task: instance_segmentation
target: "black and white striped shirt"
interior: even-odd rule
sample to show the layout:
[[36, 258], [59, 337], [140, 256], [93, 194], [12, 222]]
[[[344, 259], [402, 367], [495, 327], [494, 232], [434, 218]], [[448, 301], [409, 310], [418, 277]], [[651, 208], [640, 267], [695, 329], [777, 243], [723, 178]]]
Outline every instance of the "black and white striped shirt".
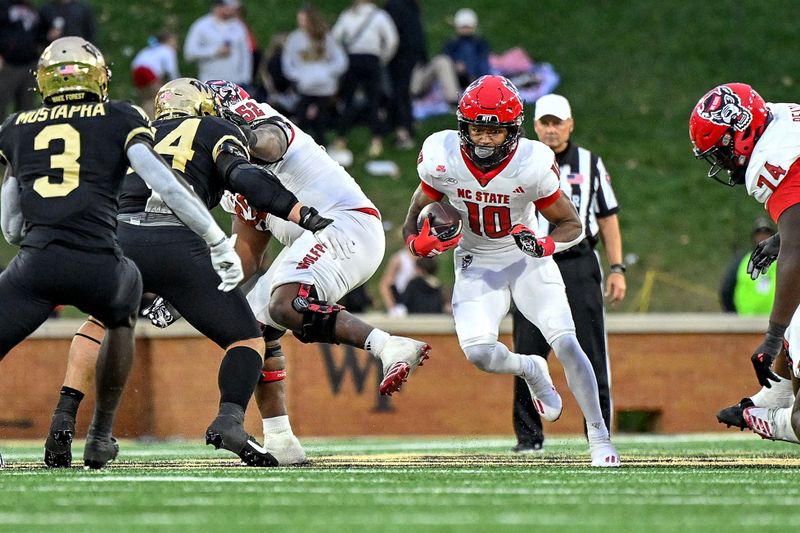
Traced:
[[[560, 189], [574, 204], [585, 227], [586, 235], [592, 247], [596, 244], [599, 238], [599, 227], [597, 219], [609, 216], [618, 212], [619, 206], [611, 185], [611, 180], [600, 157], [586, 149], [578, 146], [570, 142], [566, 150], [556, 155], [556, 161], [560, 168]], [[547, 229], [548, 234], [555, 228], [539, 213], [538, 222], [540, 230]]]

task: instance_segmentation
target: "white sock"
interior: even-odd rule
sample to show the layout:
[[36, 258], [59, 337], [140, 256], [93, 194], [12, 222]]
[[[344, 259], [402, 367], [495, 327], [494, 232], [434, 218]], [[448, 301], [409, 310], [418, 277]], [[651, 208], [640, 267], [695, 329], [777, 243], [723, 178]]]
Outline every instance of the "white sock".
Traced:
[[291, 432], [291, 427], [288, 415], [279, 416], [268, 418], [262, 419], [264, 434], [273, 434], [287, 431]]
[[750, 398], [757, 407], [778, 407], [783, 408], [792, 406], [794, 402], [794, 397], [791, 379], [780, 377], [780, 382], [773, 382], [771, 388], [761, 387], [763, 388]]
[[372, 354], [374, 357], [379, 358], [384, 348], [390, 337], [390, 334], [375, 327], [369, 334], [364, 345], [364, 349]]

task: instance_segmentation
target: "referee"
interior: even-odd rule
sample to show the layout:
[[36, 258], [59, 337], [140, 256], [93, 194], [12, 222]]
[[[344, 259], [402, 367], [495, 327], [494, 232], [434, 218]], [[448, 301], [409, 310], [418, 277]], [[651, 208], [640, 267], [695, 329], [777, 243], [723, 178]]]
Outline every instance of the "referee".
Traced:
[[[585, 226], [586, 238], [577, 245], [553, 256], [562, 274], [575, 324], [578, 341], [590, 359], [598, 382], [600, 406], [607, 426], [610, 432], [612, 407], [610, 388], [610, 375], [605, 328], [601, 269], [598, 256], [594, 249], [598, 241], [602, 240], [610, 268], [606, 284], [605, 295], [613, 305], [622, 300], [626, 293], [625, 266], [622, 260], [622, 243], [617, 214], [619, 207], [610, 183], [610, 178], [599, 156], [569, 141], [574, 125], [568, 99], [551, 93], [536, 101], [534, 116], [534, 128], [538, 138], [555, 152], [560, 169], [561, 189], [572, 200]], [[515, 381], [515, 393], [513, 423], [518, 442], [513, 451], [524, 452], [540, 450], [544, 439], [541, 419], [533, 406], [526, 382], [517, 377]], [[515, 309], [513, 316], [514, 351], [518, 353], [548, 355], [551, 349], [541, 332]], [[539, 219], [539, 230], [553, 229], [541, 215]]]

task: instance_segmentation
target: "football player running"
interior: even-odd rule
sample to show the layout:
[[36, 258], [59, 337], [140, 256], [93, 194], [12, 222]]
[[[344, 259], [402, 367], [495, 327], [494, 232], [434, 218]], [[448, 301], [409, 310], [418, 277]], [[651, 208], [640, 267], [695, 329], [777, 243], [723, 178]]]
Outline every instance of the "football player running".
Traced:
[[[141, 295], [142, 279], [135, 265], [123, 255], [115, 232], [119, 198], [127, 166], [134, 168], [155, 194], [167, 202], [202, 249], [210, 275], [225, 286], [235, 286], [242, 277], [241, 264], [230, 241], [195, 194], [190, 191], [152, 149], [154, 133], [144, 112], [128, 103], [107, 100], [110, 72], [99, 49], [79, 36], [56, 39], [42, 53], [35, 73], [44, 107], [11, 115], [0, 129], [0, 162], [8, 164], [2, 190], [2, 231], [8, 242], [22, 246], [17, 256], [0, 277], [0, 316], [4, 325], [0, 330], [0, 358], [47, 319], [56, 304], [71, 304], [101, 320], [109, 330], [102, 345], [98, 340], [95, 351], [97, 400], [84, 451], [84, 466], [100, 469], [118, 455], [118, 445], [110, 434], [116, 410], [132, 364], [134, 349], [133, 328]], [[74, 400], [82, 391], [62, 391], [62, 396]], [[74, 431], [74, 421], [63, 436], [71, 441]]]
[[379, 212], [350, 175], [304, 132], [268, 105], [252, 99], [240, 86], [220, 80], [206, 82], [220, 97], [232, 120], [246, 123], [251, 131], [250, 145], [252, 158], [274, 172], [283, 184], [303, 202], [315, 206], [333, 220], [334, 225], [349, 241], [325, 241], [250, 204], [240, 195], [226, 195], [221, 205], [233, 214], [233, 232], [237, 237], [236, 249], [242, 259], [247, 277], [257, 270], [269, 239], [273, 236], [285, 247], [249, 293], [248, 300], [258, 320], [263, 324], [267, 350], [261, 379], [255, 396], [263, 419], [265, 448], [276, 457], [281, 465], [305, 462], [305, 453], [291, 429], [284, 401], [285, 360], [278, 339], [289, 329], [302, 342], [342, 343], [364, 349], [381, 361], [384, 373], [380, 386], [380, 394], [393, 394], [428, 355], [430, 345], [410, 338], [393, 336], [364, 322], [334, 303], [369, 279], [379, 267], [385, 251], [385, 238]]
[[[458, 131], [449, 130], [435, 133], [425, 140], [417, 162], [421, 183], [413, 194], [403, 230], [412, 254], [428, 257], [453, 247], [456, 276], [452, 302], [458, 340], [469, 361], [483, 371], [521, 376], [528, 383], [537, 411], [549, 422], [560, 418], [563, 402], [552, 384], [545, 358], [514, 353], [498, 340], [499, 324], [509, 309], [512, 297], [518, 309], [542, 331], [564, 368], [568, 383], [586, 419], [592, 467], [619, 467], [619, 456], [611, 441], [600, 410], [597, 382], [589, 361], [578, 342], [561, 275], [551, 255], [578, 243], [585, 234], [572, 202], [561, 195], [555, 155], [545, 144], [520, 137], [524, 110], [515, 86], [503, 76], [483, 76], [469, 86], [458, 103]], [[463, 238], [442, 242], [430, 234], [427, 223], [417, 232], [417, 218], [424, 206], [446, 197], [461, 214], [464, 225]], [[538, 238], [529, 226], [535, 225], [537, 208], [556, 228], [548, 237]]]
[[[795, 379], [800, 378], [800, 357], [791, 356], [791, 345], [800, 342], [800, 321], [796, 315], [800, 298], [800, 158], [800, 103], [767, 103], [751, 86], [741, 83], [727, 83], [713, 88], [698, 101], [690, 116], [689, 131], [695, 157], [712, 165], [707, 175], [729, 186], [744, 184], [749, 194], [763, 205], [778, 227], [779, 233], [758, 245], [748, 267], [754, 278], [767, 269], [773, 260], [778, 259], [775, 299], [764, 339], [750, 357], [762, 390], [738, 404], [722, 410], [717, 416], [721, 422], [751, 429], [766, 438], [800, 442], [800, 400], [794, 396], [788, 366]], [[780, 356], [783, 346], [787, 347], [786, 358]], [[723, 171], [727, 174], [727, 180], [719, 179]]]
[[[217, 286], [204, 243], [187, 228], [164, 200], [143, 181], [139, 172], [131, 172], [125, 179], [120, 200], [117, 234], [122, 249], [141, 271], [144, 291], [162, 295], [196, 328], [226, 351], [219, 370], [220, 405], [219, 414], [206, 431], [206, 443], [235, 452], [247, 464], [253, 466], [275, 466], [278, 462], [246, 433], [243, 426], [244, 412], [260, 376], [265, 348], [260, 329], [241, 290], [236, 288], [241, 276]], [[216, 207], [225, 189], [242, 194], [253, 204], [278, 216], [297, 222], [304, 229], [330, 238], [332, 220], [319, 216], [315, 210], [299, 203], [295, 196], [284, 188], [272, 173], [249, 163], [246, 136], [237, 126], [219, 117], [221, 110], [216, 95], [197, 79], [181, 78], [163, 85], [155, 97], [155, 149], [203, 200], [206, 208]], [[103, 324], [90, 318], [75, 338], [65, 385], [70, 391], [81, 390], [80, 383], [91, 378], [93, 363], [103, 337]], [[75, 403], [74, 399], [64, 398], [55, 412], [45, 449], [45, 462], [50, 466], [70, 466], [69, 436], [74, 429]]]

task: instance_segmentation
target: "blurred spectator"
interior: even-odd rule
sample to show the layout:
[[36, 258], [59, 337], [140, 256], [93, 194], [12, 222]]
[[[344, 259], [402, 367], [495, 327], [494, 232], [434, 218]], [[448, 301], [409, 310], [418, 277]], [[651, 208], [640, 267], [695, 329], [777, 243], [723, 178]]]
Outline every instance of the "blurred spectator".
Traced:
[[392, 317], [400, 317], [405, 316], [408, 312], [402, 300], [402, 296], [410, 280], [415, 276], [416, 270], [415, 256], [413, 256], [407, 247], [404, 246], [392, 255], [382, 274], [379, 285], [381, 297], [388, 314]]
[[187, 61], [197, 63], [199, 80], [221, 79], [233, 82], [250, 91], [253, 75], [252, 54], [247, 29], [238, 16], [239, 0], [213, 0], [210, 13], [199, 18], [190, 27], [184, 45], [184, 56]]
[[368, 0], [354, 0], [351, 7], [341, 13], [332, 30], [333, 35], [344, 47], [348, 55], [349, 63], [348, 69], [340, 81], [339, 95], [344, 105], [344, 109], [337, 132], [338, 136], [333, 148], [342, 151], [347, 149], [346, 134], [362, 112], [354, 99], [359, 88], [363, 91], [366, 110], [363, 114], [368, 120], [372, 135], [369, 151], [369, 157], [379, 157], [383, 151], [383, 126], [379, 113], [379, 105], [383, 87], [383, 69], [395, 55], [398, 42], [397, 29], [388, 14]]
[[402, 295], [402, 301], [407, 310], [408, 314], [441, 313], [446, 311], [445, 297], [441, 282], [437, 277], [438, 265], [436, 258], [418, 257], [415, 263], [415, 275], [409, 282]]
[[333, 99], [338, 91], [339, 78], [346, 71], [348, 63], [347, 55], [329, 31], [325, 22], [318, 10], [312, 4], [307, 4], [297, 12], [298, 28], [289, 35], [282, 53], [282, 67], [286, 78], [293, 82], [296, 91], [300, 98], [295, 111], [299, 126], [311, 135], [318, 144], [325, 145], [325, 133], [330, 124], [331, 110], [335, 103]]
[[298, 98], [292, 87], [291, 83], [284, 74], [282, 64], [282, 52], [289, 34], [285, 33], [276, 33], [272, 37], [258, 67], [257, 77], [266, 94], [266, 101], [279, 112], [286, 116], [294, 116]]
[[96, 26], [92, 8], [88, 3], [75, 0], [54, 0], [45, 4], [41, 9], [41, 14], [45, 28], [47, 28], [47, 41], [50, 42], [64, 36], [79, 36], [94, 44], [96, 36]]
[[151, 36], [148, 40], [148, 45], [136, 54], [131, 64], [132, 76], [132, 82], [138, 93], [139, 104], [152, 119], [154, 115], [154, 99], [161, 86], [168, 81], [180, 77], [177, 58], [178, 38], [176, 34], [169, 32], [164, 32], [156, 36]]
[[[247, 11], [246, 6], [240, 5], [237, 12], [237, 17], [243, 24], [247, 32], [248, 46], [251, 56], [251, 64], [255, 69], [255, 66], [260, 64], [263, 53], [261, 48], [259, 47], [258, 40], [251, 26], [247, 21]], [[257, 74], [253, 73], [252, 78], [249, 83], [251, 95], [263, 94]]]
[[45, 34], [39, 13], [29, 0], [8, 0], [0, 2], [0, 120], [4, 119], [11, 112], [34, 107], [35, 95], [35, 79], [32, 73], [37, 64], [41, 46], [44, 42]]
[[747, 272], [747, 266], [752, 249], [760, 242], [777, 233], [768, 219], [760, 218], [755, 221], [751, 234], [751, 246], [749, 250], [736, 256], [728, 266], [722, 280], [720, 291], [721, 303], [723, 311], [738, 314], [744, 316], [769, 315], [771, 311], [776, 289], [776, 263], [772, 264], [766, 274], [761, 275], [754, 281]]
[[424, 29], [421, 18], [420, 8], [417, 0], [386, 0], [384, 8], [395, 24], [398, 34], [398, 46], [397, 53], [388, 65], [392, 84], [390, 112], [397, 137], [398, 148], [405, 149], [413, 148], [414, 144], [412, 137], [413, 132], [412, 125], [411, 79], [415, 65], [427, 62], [427, 53]]
[[460, 83], [462, 88], [466, 88], [471, 82], [483, 75], [490, 73], [488, 59], [490, 47], [488, 42], [476, 34], [478, 25], [478, 17], [474, 10], [467, 8], [461, 8], [454, 14], [454, 24], [457, 36], [444, 44], [443, 52], [453, 60]]

